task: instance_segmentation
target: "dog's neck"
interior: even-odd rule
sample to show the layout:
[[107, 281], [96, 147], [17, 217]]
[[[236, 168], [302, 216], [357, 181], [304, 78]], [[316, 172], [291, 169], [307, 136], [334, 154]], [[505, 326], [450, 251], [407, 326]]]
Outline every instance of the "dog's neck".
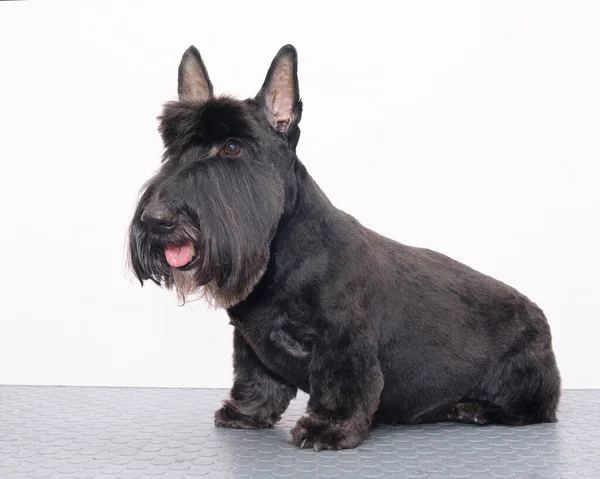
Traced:
[[286, 182], [286, 191], [284, 211], [279, 224], [278, 231], [290, 224], [299, 220], [304, 222], [321, 217], [332, 209], [335, 209], [326, 195], [309, 173], [306, 168], [296, 156], [290, 168], [290, 173]]
[[272, 266], [277, 266], [279, 261], [274, 262], [277, 258], [281, 259], [285, 258], [284, 264], [301, 262], [316, 252], [309, 245], [314, 244], [315, 240], [324, 240], [333, 238], [336, 230], [335, 225], [347, 215], [336, 208], [299, 160], [296, 157], [286, 182], [286, 197], [284, 210], [271, 243], [271, 254], [269, 270]]

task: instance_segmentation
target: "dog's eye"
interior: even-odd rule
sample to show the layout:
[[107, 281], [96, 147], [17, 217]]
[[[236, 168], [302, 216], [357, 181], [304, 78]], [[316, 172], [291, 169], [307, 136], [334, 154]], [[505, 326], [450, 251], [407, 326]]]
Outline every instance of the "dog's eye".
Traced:
[[228, 140], [225, 144], [223, 150], [223, 152], [227, 155], [231, 156], [235, 156], [239, 154], [241, 150], [241, 147], [239, 143], [234, 140]]

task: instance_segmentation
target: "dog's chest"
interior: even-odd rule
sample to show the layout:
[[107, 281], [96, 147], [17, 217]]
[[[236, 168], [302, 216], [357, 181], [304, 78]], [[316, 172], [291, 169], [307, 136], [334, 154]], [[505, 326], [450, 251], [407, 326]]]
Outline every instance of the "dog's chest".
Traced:
[[308, 368], [314, 339], [310, 331], [282, 318], [272, 322], [248, 319], [240, 321], [232, 319], [232, 323], [242, 334], [263, 364], [272, 371], [301, 389], [308, 390], [309, 374]]

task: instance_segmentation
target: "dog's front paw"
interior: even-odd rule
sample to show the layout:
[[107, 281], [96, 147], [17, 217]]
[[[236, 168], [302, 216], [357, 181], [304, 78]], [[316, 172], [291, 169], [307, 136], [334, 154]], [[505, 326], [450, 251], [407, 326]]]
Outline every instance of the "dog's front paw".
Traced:
[[364, 438], [367, 432], [367, 428], [362, 422], [352, 419], [337, 421], [323, 419], [310, 415], [300, 418], [291, 432], [292, 439], [295, 444], [302, 448], [313, 448], [318, 451], [325, 449], [336, 450], [356, 447]]
[[238, 429], [252, 429], [269, 428], [273, 426], [276, 421], [269, 418], [245, 415], [239, 411], [228, 401], [226, 401], [221, 409], [217, 410], [215, 413], [215, 418], [214, 422], [216, 427], [224, 427]]

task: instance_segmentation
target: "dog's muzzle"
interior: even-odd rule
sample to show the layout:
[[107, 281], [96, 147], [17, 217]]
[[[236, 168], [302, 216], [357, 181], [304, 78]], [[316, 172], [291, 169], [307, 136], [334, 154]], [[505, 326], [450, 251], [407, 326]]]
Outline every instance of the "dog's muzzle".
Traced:
[[[142, 222], [149, 230], [153, 234], [160, 237], [164, 237], [174, 232], [176, 228], [177, 216], [167, 207], [157, 202], [153, 201], [144, 208], [140, 218]], [[164, 250], [165, 259], [170, 266], [177, 268], [185, 268], [192, 265], [197, 256], [197, 249], [192, 241], [173, 243], [169, 241], [165, 237]]]

